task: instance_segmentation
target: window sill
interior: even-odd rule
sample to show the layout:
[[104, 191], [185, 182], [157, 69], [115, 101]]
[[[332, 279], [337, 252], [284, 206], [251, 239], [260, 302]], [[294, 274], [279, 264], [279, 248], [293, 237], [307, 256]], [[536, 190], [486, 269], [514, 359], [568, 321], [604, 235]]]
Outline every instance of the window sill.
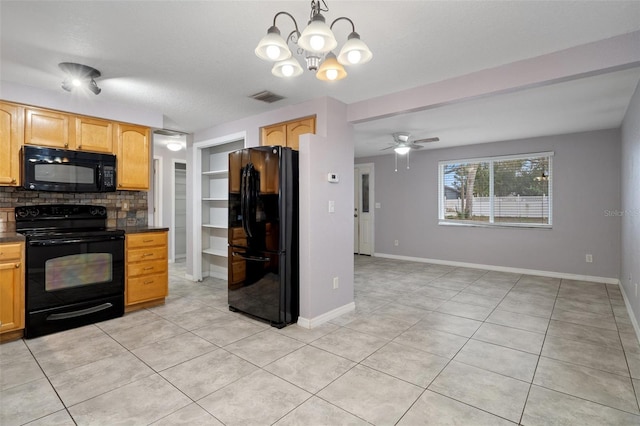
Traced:
[[463, 227], [497, 228], [524, 229], [539, 229], [548, 230], [552, 229], [552, 225], [548, 224], [535, 224], [525, 223], [521, 224], [493, 223], [481, 223], [483, 222], [476, 223], [446, 220], [439, 220], [438, 225], [446, 226]]

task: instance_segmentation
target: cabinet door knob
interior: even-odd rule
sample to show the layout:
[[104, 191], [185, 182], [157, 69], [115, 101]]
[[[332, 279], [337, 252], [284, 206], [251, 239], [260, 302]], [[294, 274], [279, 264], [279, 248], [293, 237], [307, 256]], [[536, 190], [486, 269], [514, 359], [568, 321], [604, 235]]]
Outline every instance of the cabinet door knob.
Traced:
[[16, 263], [15, 266], [15, 268], [20, 268], [21, 264], [20, 263]]
[[12, 184], [16, 183], [16, 179], [14, 177], [11, 181]]
[[64, 146], [66, 149], [68, 147], [68, 143], [65, 143]]
[[78, 145], [78, 149], [81, 150], [82, 149], [82, 145]]

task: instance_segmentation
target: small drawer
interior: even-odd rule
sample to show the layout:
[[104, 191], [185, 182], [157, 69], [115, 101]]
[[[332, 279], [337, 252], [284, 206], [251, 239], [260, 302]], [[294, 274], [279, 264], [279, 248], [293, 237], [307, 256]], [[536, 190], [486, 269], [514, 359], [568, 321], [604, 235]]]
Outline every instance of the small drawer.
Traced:
[[167, 232], [154, 232], [152, 233], [146, 233], [127, 235], [126, 240], [126, 245], [127, 249], [145, 247], [149, 247], [163, 245], [167, 245]]
[[130, 304], [166, 297], [167, 296], [168, 280], [167, 274], [154, 274], [156, 275], [145, 276], [127, 279], [127, 286], [126, 290], [127, 294], [127, 303]]
[[21, 259], [22, 255], [22, 243], [16, 243], [14, 244], [0, 244], [0, 259], [4, 260]]
[[167, 253], [167, 247], [150, 247], [149, 248], [145, 248], [130, 250], [127, 251], [127, 262], [133, 262], [146, 261], [159, 260], [166, 259]]
[[157, 261], [151, 261], [145, 262], [135, 263], [128, 265], [128, 270], [127, 275], [130, 277], [153, 274], [163, 273], [167, 273], [167, 262], [164, 260], [159, 260]]

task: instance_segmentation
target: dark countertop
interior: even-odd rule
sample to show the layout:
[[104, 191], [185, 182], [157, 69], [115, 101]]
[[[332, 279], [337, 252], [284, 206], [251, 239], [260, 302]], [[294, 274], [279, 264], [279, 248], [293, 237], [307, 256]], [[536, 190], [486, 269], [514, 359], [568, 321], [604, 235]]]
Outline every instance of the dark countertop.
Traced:
[[120, 229], [124, 230], [126, 234], [132, 234], [143, 233], [154, 232], [169, 231], [168, 227], [143, 226], [142, 226], [133, 226], [129, 227], [119, 227], [116, 229]]
[[0, 243], [24, 242], [26, 238], [22, 235], [18, 233], [14, 232], [0, 232]]

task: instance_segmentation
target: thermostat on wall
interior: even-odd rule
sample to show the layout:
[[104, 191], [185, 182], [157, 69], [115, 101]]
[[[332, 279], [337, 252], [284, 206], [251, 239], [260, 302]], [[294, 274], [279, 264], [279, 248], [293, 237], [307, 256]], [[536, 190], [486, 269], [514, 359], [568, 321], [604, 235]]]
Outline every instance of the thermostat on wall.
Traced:
[[328, 182], [334, 183], [338, 183], [339, 181], [339, 175], [335, 173], [328, 173]]

